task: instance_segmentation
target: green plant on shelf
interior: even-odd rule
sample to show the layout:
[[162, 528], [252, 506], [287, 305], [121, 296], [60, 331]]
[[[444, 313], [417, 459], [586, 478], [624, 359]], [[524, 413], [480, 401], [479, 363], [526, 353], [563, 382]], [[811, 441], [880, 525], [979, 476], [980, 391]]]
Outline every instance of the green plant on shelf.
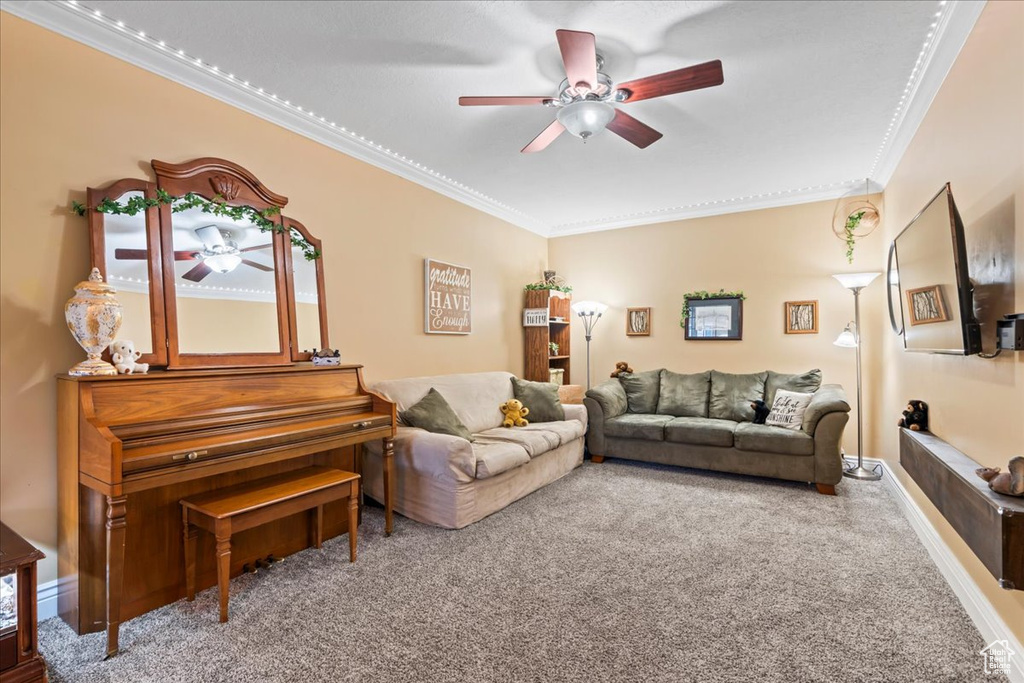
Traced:
[[525, 285], [524, 290], [527, 291], [558, 291], [564, 293], [572, 293], [572, 287], [568, 285], [559, 285], [552, 283], [542, 282], [544, 283], [533, 283]]
[[744, 301], [747, 298], [742, 290], [734, 291], [726, 291], [722, 289], [716, 292], [711, 292], [702, 290], [684, 293], [683, 297], [684, 301], [681, 314], [680, 327], [685, 329], [687, 325], [687, 321], [690, 315], [690, 307], [689, 302], [692, 300], [701, 300], [721, 298], [737, 298]]
[[548, 347], [551, 355], [553, 356], [558, 355], [559, 351], [559, 344], [555, 342], [549, 342]]

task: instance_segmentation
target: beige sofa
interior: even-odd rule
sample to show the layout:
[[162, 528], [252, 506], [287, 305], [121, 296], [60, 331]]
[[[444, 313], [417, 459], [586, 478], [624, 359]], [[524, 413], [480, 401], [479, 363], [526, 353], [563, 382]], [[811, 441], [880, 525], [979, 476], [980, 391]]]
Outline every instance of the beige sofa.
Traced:
[[[456, 530], [475, 522], [565, 475], [582, 463], [588, 411], [581, 405], [564, 405], [566, 419], [560, 422], [534, 423], [522, 428], [503, 428], [499, 406], [514, 396], [510, 372], [486, 372], [390, 380], [373, 385], [372, 390], [395, 402], [399, 411], [406, 410], [424, 397], [431, 387], [441, 393], [474, 436], [474, 441], [400, 425], [395, 442], [395, 485], [394, 510], [419, 522]], [[366, 445], [363, 474], [366, 494], [379, 501], [383, 499], [382, 452], [379, 442]]]

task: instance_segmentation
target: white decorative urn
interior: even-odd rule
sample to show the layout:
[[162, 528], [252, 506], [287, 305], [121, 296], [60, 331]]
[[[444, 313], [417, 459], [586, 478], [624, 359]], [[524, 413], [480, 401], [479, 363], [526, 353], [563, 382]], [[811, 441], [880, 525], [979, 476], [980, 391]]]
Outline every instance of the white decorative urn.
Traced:
[[101, 354], [114, 338], [122, 322], [122, 306], [113, 295], [117, 290], [104, 282], [98, 268], [93, 268], [88, 279], [75, 286], [75, 294], [65, 305], [65, 316], [69, 329], [78, 343], [87, 353], [88, 359], [77, 364], [68, 371], [70, 375], [82, 376], [117, 375], [115, 367], [101, 359]]

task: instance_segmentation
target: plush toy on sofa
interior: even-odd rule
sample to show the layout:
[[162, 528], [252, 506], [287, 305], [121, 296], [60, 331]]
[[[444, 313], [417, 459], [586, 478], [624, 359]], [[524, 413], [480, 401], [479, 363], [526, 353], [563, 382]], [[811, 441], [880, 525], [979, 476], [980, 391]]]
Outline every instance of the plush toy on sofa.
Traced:
[[753, 424], [765, 424], [767, 417], [771, 411], [771, 408], [762, 400], [754, 400], [750, 404], [754, 411], [754, 415]]
[[529, 409], [524, 406], [518, 399], [510, 399], [501, 405], [500, 409], [504, 416], [503, 426], [507, 428], [514, 427], [526, 427], [529, 423], [524, 417], [529, 414]]
[[899, 421], [898, 426], [907, 428], [913, 431], [928, 431], [928, 406], [924, 401], [916, 400], [909, 400], [907, 408], [903, 413], [903, 417]]
[[125, 340], [118, 340], [111, 343], [109, 347], [113, 364], [119, 374], [132, 374], [136, 373], [143, 374], [147, 373], [150, 365], [146, 363], [136, 363], [137, 359], [141, 357], [142, 352], [135, 349], [133, 341]]
[[616, 366], [615, 370], [611, 373], [610, 377], [614, 378], [618, 378], [620, 374], [625, 374], [634, 373], [633, 369], [629, 366], [628, 362], [616, 362]]
[[975, 471], [977, 475], [988, 482], [990, 489], [998, 493], [1011, 496], [1024, 497], [1024, 456], [1017, 456], [1010, 459], [1008, 466], [1008, 472], [1000, 472], [1000, 468], [980, 468]]

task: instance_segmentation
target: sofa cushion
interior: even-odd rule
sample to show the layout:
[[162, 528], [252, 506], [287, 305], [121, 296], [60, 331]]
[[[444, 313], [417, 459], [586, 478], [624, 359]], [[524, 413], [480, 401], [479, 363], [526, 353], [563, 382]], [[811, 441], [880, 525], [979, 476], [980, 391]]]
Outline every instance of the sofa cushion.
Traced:
[[397, 403], [398, 411], [404, 411], [423, 398], [430, 388], [434, 388], [443, 396], [471, 433], [501, 426], [504, 418], [499, 406], [514, 396], [510, 379], [513, 375], [507, 372], [482, 372], [385, 380], [375, 383], [370, 389]]
[[735, 447], [745, 451], [763, 452], [789, 455], [808, 456], [814, 454], [814, 441], [812, 437], [802, 431], [796, 431], [778, 427], [749, 423], [739, 423], [736, 428], [734, 436]]
[[791, 392], [812, 394], [820, 388], [822, 379], [821, 369], [814, 369], [805, 373], [799, 374], [788, 374], [778, 373], [769, 370], [765, 386], [765, 402], [769, 407], [773, 406], [776, 393], [780, 388]]
[[483, 479], [489, 478], [501, 473], [518, 467], [529, 462], [530, 458], [526, 450], [520, 445], [513, 443], [497, 441], [484, 441], [472, 443], [473, 452], [476, 458], [476, 479]]
[[712, 371], [708, 418], [731, 420], [738, 422], [751, 422], [754, 417], [754, 411], [750, 404], [753, 400], [763, 399], [764, 395], [767, 372], [748, 374], [731, 374]]
[[418, 427], [433, 433], [446, 434], [463, 438], [469, 441], [473, 441], [472, 435], [442, 395], [435, 389], [431, 387], [425, 396], [412, 406], [400, 413], [400, 417], [403, 423], [409, 426]]
[[641, 439], [663, 441], [664, 437], [664, 426], [674, 419], [671, 415], [637, 414], [628, 413], [617, 417], [605, 420], [604, 429], [606, 436], [612, 437]]
[[558, 435], [553, 432], [532, 430], [528, 431], [524, 428], [508, 428], [501, 427], [474, 434], [475, 443], [509, 443], [517, 445], [523, 448], [531, 458], [538, 456], [558, 446], [560, 442]]
[[572, 419], [568, 419], [563, 421], [549, 422], [535, 424], [531, 424], [523, 428], [518, 428], [514, 431], [530, 432], [535, 431], [555, 436], [556, 440], [552, 448], [567, 444], [576, 439], [583, 437], [586, 430], [584, 424], [580, 420]]
[[689, 374], [682, 374], [673, 372], [666, 369], [661, 371], [657, 413], [682, 417], [689, 417], [706, 418], [708, 414], [708, 404], [710, 385], [710, 371], [701, 373]]
[[654, 414], [657, 410], [659, 396], [661, 369], [635, 373], [624, 373], [619, 376], [619, 380], [626, 393], [629, 413], [646, 414]]
[[586, 393], [586, 397], [595, 401], [599, 404], [605, 418], [615, 417], [626, 412], [628, 405], [626, 393], [621, 383], [615, 378], [590, 389]]
[[698, 445], [732, 447], [734, 442], [734, 435], [737, 425], [735, 421], [695, 417], [677, 417], [665, 426], [665, 440], [671, 442]]
[[565, 420], [565, 415], [559, 397], [557, 384], [546, 382], [533, 382], [513, 377], [511, 380], [513, 387], [514, 396], [529, 410], [528, 421], [532, 423], [542, 423]]

